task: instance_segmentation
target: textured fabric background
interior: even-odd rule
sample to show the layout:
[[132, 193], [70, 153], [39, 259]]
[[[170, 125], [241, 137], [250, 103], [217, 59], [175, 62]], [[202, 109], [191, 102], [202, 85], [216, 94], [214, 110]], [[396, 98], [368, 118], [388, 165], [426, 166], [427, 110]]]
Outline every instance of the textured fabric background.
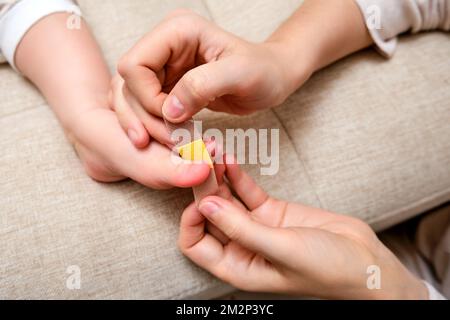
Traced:
[[[176, 246], [179, 216], [184, 206], [192, 200], [191, 190], [153, 191], [130, 181], [113, 184], [98, 184], [87, 177], [52, 113], [36, 89], [5, 66], [0, 68], [0, 177], [0, 298], [156, 298], [209, 297], [221, 295], [231, 289], [194, 266], [179, 253]], [[281, 107], [245, 118], [203, 112], [201, 116], [209, 127], [232, 128], [280, 128], [280, 173], [274, 177], [260, 176], [258, 166], [245, 167], [272, 195], [360, 217], [381, 229], [418, 214], [450, 199], [450, 43], [448, 34], [433, 33], [402, 38], [395, 58], [387, 62], [370, 50], [356, 54], [317, 74]], [[188, 7], [213, 20], [225, 28], [251, 40], [262, 40], [299, 5], [300, 1], [177, 1], [112, 0], [98, 1], [79, 0], [81, 8], [99, 40], [112, 70], [118, 58], [141, 36], [175, 7]], [[78, 265], [81, 269], [81, 290], [68, 290], [65, 285], [69, 265]]]

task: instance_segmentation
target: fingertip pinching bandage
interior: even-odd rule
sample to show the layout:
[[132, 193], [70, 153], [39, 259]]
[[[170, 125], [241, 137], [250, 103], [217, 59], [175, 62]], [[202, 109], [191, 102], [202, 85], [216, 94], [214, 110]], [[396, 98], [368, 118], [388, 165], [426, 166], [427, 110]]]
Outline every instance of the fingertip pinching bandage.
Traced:
[[214, 163], [210, 155], [202, 138], [201, 132], [196, 131], [193, 120], [187, 121], [181, 124], [174, 124], [165, 120], [166, 126], [172, 137], [175, 130], [184, 130], [183, 138], [178, 144], [175, 149], [180, 157], [185, 160], [195, 162], [203, 162], [208, 164], [210, 168], [210, 171], [207, 179], [202, 184], [193, 187], [193, 193], [196, 204], [199, 204], [202, 199], [210, 195], [216, 194], [218, 190], [218, 185], [214, 167]]

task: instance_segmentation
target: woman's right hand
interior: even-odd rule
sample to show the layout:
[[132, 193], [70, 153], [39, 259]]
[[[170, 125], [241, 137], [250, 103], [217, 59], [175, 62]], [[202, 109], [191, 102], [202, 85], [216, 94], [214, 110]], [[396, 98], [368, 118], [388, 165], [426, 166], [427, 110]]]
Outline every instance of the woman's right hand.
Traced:
[[[306, 63], [300, 79], [292, 79], [291, 68], [285, 54], [289, 48], [274, 41], [257, 44], [246, 41], [221, 29], [211, 22], [190, 11], [183, 10], [173, 13], [144, 37], [130, 50], [121, 59], [118, 66], [120, 76], [116, 76], [112, 89], [113, 103], [122, 127], [129, 135], [136, 147], [145, 147], [149, 140], [149, 135], [164, 144], [167, 136], [157, 118], [164, 118], [173, 123], [179, 123], [187, 120], [203, 108], [242, 115], [281, 104], [296, 87], [308, 79], [312, 72]], [[302, 60], [302, 56], [307, 50], [297, 53], [297, 58]], [[124, 100], [129, 106], [124, 106]]]

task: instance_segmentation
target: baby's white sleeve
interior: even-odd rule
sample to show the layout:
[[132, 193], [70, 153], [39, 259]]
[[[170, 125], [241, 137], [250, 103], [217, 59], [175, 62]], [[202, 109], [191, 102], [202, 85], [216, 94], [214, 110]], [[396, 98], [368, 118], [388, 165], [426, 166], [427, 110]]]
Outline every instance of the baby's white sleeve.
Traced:
[[396, 35], [409, 31], [414, 33], [427, 30], [439, 30], [450, 31], [450, 0], [356, 0], [366, 21], [366, 24], [373, 39], [376, 47], [380, 53], [386, 57], [391, 57], [394, 53], [397, 43]]
[[74, 1], [70, 0], [21, 0], [17, 1], [0, 1], [0, 62], [8, 61], [15, 70], [14, 60], [16, 49], [21, 40], [28, 30], [38, 21], [44, 17], [56, 12], [66, 12], [81, 15], [81, 11]]

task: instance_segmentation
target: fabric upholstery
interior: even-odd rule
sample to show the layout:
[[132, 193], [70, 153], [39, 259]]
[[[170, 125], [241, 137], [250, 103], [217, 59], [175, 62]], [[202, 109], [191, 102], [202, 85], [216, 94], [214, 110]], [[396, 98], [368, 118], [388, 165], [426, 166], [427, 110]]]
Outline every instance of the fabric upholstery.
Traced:
[[[0, 132], [0, 177], [0, 298], [135, 298], [140, 299], [159, 298], [214, 297], [232, 290], [192, 264], [178, 252], [176, 243], [180, 213], [192, 199], [191, 190], [153, 191], [130, 181], [112, 184], [100, 184], [87, 177], [51, 111], [35, 88], [4, 65], [0, 69]], [[280, 128], [280, 171], [275, 177], [260, 176], [258, 166], [244, 167], [266, 190], [275, 196], [359, 217], [371, 223], [379, 230], [418, 214], [450, 199], [450, 87], [449, 35], [434, 33], [401, 38], [396, 56], [388, 62], [371, 50], [356, 54], [319, 73], [277, 109], [242, 118], [204, 111], [200, 116], [208, 127], [231, 128]], [[112, 71], [118, 58], [141, 36], [155, 25], [171, 10], [177, 7], [188, 7], [213, 20], [223, 27], [253, 41], [261, 41], [299, 5], [301, 1], [199, 1], [178, 0], [169, 2], [140, 0], [128, 1], [111, 0], [97, 1], [79, 0], [79, 4], [99, 41]], [[81, 290], [70, 290], [66, 288], [67, 268], [75, 264], [81, 268]]]

